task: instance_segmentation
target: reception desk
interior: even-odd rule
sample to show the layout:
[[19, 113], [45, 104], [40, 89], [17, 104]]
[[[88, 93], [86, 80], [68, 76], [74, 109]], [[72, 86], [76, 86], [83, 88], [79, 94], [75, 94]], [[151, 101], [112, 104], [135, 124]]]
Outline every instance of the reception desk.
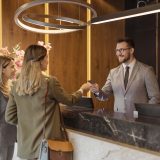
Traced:
[[156, 119], [149, 117], [144, 117], [140, 116], [136, 119], [127, 115], [128, 114], [116, 113], [111, 113], [106, 110], [107, 109], [102, 109], [94, 110], [86, 108], [87, 109], [81, 107], [78, 109], [74, 109], [74, 107], [62, 106], [61, 108], [63, 113], [65, 125], [67, 128], [71, 129], [80, 133], [84, 133], [91, 136], [95, 136], [103, 139], [104, 140], [110, 141], [110, 143], [116, 144], [127, 147], [144, 152], [145, 152], [158, 156], [158, 159], [160, 159], [160, 119], [156, 118]]

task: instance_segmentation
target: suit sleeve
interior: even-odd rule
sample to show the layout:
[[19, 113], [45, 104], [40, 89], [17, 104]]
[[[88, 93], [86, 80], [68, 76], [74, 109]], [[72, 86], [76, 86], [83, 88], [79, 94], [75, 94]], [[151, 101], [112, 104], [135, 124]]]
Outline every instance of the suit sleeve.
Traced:
[[148, 103], [153, 104], [160, 103], [160, 94], [158, 82], [155, 75], [152, 67], [149, 67], [146, 72], [145, 75], [145, 83], [148, 95], [149, 100]]
[[14, 96], [11, 90], [9, 97], [9, 100], [6, 108], [5, 117], [6, 122], [11, 123], [9, 124], [17, 125], [18, 121], [17, 114], [17, 108], [14, 98]]
[[96, 95], [97, 98], [102, 101], [107, 100], [109, 96], [113, 94], [112, 86], [111, 81], [111, 70], [108, 76], [105, 84], [100, 91], [98, 95]]
[[72, 94], [67, 93], [60, 84], [57, 79], [52, 77], [50, 80], [50, 87], [53, 89], [51, 90], [53, 98], [57, 100], [58, 102], [68, 105], [72, 105], [77, 102], [79, 101], [82, 96], [82, 93], [79, 91], [77, 91]]

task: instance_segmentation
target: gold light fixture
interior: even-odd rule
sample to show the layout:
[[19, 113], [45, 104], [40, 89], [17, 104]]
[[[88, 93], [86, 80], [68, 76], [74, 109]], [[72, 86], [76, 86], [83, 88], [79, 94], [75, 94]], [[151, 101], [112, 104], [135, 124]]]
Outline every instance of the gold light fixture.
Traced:
[[[57, 15], [43, 15], [34, 13], [26, 14], [22, 14], [25, 12], [29, 9], [36, 6], [48, 3], [48, 4], [53, 3], [63, 3], [77, 5], [85, 8], [90, 10], [92, 14], [92, 18], [98, 17], [97, 16], [97, 14], [95, 10], [92, 5], [88, 3], [83, 1], [73, 0], [34, 0], [34, 1], [27, 3], [21, 6], [16, 10], [14, 18], [15, 21], [18, 26], [26, 30], [39, 33], [50, 34], [66, 33], [76, 31], [83, 29], [88, 25], [90, 25], [90, 22], [84, 22], [78, 19], [76, 19], [68, 17], [64, 17]], [[60, 21], [64, 21], [70, 23], [70, 25], [65, 25], [50, 23], [45, 21], [45, 22], [38, 20], [37, 19], [37, 18], [46, 19], [46, 18]], [[37, 28], [39, 27], [48, 27], [48, 29], [44, 28], [45, 29]], [[30, 24], [34, 25], [34, 27], [30, 25]]]
[[137, 8], [124, 11], [123, 11], [117, 13], [104, 15], [104, 16], [97, 17], [92, 19], [91, 22], [93, 24], [98, 24], [110, 22], [120, 20], [131, 18], [135, 17], [142, 16], [146, 15], [160, 12], [160, 3], [157, 4], [151, 5], [150, 5], [142, 7]]

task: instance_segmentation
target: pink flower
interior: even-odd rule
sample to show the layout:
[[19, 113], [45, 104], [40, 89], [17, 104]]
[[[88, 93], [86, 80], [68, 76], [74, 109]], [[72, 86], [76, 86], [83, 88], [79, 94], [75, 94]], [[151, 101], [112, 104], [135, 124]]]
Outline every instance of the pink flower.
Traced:
[[13, 48], [14, 60], [15, 64], [15, 68], [17, 72], [20, 72], [23, 62], [23, 60], [25, 52], [22, 50], [20, 50], [20, 43], [18, 44]]
[[42, 41], [38, 41], [37, 44], [43, 46], [44, 47], [49, 51], [50, 51], [52, 47], [51, 44], [52, 43], [46, 43], [46, 44]]
[[22, 67], [22, 63], [23, 65], [22, 61], [17, 61], [14, 63], [18, 66], [16, 67]]
[[18, 56], [19, 56], [23, 57], [25, 52], [22, 50], [18, 50], [14, 53]]
[[43, 46], [44, 46], [44, 42], [42, 41], [38, 41], [37, 44]]

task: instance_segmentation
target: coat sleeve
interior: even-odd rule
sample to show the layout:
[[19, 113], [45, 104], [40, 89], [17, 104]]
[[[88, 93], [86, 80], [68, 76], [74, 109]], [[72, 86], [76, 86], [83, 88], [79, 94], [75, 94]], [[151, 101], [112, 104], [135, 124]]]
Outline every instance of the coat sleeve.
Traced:
[[12, 89], [9, 96], [9, 100], [6, 108], [5, 117], [6, 122], [11, 123], [9, 124], [17, 125], [18, 121], [17, 114], [17, 108], [14, 98], [14, 94], [13, 96]]
[[55, 77], [53, 77], [50, 79], [50, 83], [49, 87], [51, 88], [51, 93], [54, 99], [55, 99], [59, 102], [67, 105], [72, 105], [77, 102], [79, 101], [82, 96], [82, 93], [79, 91], [77, 91], [71, 94], [67, 93], [63, 88]]
[[158, 82], [155, 75], [152, 67], [149, 67], [146, 72], [145, 75], [145, 83], [148, 95], [149, 101], [148, 103], [153, 104], [160, 103], [160, 94]]
[[2, 117], [3, 111], [2, 106], [1, 93], [0, 94], [0, 119]]

